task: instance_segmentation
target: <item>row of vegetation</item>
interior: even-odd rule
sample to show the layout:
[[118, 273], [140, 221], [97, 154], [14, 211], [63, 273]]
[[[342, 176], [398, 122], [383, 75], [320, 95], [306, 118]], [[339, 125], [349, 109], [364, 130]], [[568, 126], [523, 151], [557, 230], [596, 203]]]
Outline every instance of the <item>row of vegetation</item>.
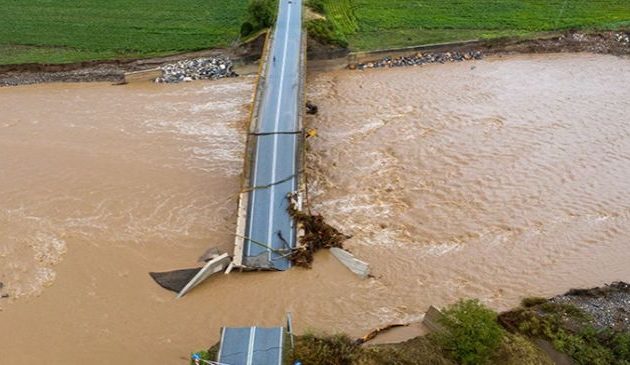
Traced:
[[630, 2], [626, 0], [542, 0], [457, 0], [449, 1], [415, 0], [310, 0], [308, 5], [325, 16], [326, 20], [310, 21], [309, 28], [318, 39], [339, 45], [345, 45], [354, 50], [369, 50], [453, 41], [476, 39], [487, 39], [505, 36], [530, 36], [548, 31], [572, 29], [612, 29], [630, 26]]
[[253, 35], [262, 30], [270, 27], [274, 24], [277, 14], [278, 5], [277, 0], [249, 0], [247, 11], [247, 17], [241, 27], [241, 36], [246, 37]]

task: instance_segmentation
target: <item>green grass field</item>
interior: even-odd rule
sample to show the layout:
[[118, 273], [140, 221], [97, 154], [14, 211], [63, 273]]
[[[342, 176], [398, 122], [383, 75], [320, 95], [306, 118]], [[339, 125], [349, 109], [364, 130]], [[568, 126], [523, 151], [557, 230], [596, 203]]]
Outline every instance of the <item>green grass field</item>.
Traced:
[[352, 50], [371, 50], [452, 41], [502, 36], [527, 35], [548, 31], [581, 28], [607, 29], [630, 25], [630, 0], [386, 0], [323, 0], [327, 17], [345, 36]]
[[[226, 46], [237, 40], [241, 24], [246, 17], [247, 0], [181, 0], [177, 1], [147, 0], [0, 0], [0, 64], [14, 64], [35, 62], [48, 63], [63, 63], [90, 60], [147, 57]], [[573, 28], [590, 28], [607, 29], [630, 25], [630, 0], [318, 0], [324, 8], [329, 22], [319, 25], [329, 38], [337, 38], [354, 50], [370, 50], [451, 41], [519, 35], [530, 35], [540, 32]]]
[[143, 0], [0, 0], [0, 64], [11, 64], [35, 62], [55, 63], [122, 58], [145, 57], [210, 48], [228, 46], [238, 38], [240, 27], [246, 12], [247, 0], [179, 0], [175, 1]]

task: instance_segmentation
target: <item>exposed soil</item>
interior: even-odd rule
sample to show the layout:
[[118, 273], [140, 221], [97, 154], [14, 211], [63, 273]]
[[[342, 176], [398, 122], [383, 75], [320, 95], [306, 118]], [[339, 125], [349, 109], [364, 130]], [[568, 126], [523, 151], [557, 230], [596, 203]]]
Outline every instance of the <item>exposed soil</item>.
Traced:
[[[0, 87], [51, 82], [82, 82], [103, 81], [118, 82], [122, 80], [125, 72], [138, 71], [158, 67], [165, 64], [193, 57], [202, 57], [222, 55], [230, 57], [238, 63], [251, 63], [257, 60], [260, 56], [265, 38], [264, 34], [255, 40], [237, 48], [208, 50], [157, 58], [83, 62], [70, 64], [36, 64], [0, 65]], [[483, 52], [483, 55], [513, 53], [537, 53], [582, 52], [619, 55], [630, 55], [630, 30], [587, 33], [568, 31], [560, 35], [528, 40], [505, 38], [495, 40], [472, 42], [441, 46], [430, 46], [425, 48], [453, 52], [474, 50]], [[322, 44], [309, 38], [308, 45], [308, 59], [345, 59], [349, 54], [349, 50]], [[426, 47], [417, 47], [418, 51]]]
[[[630, 32], [626, 30], [618, 31], [587, 33], [576, 31], [568, 31], [563, 34], [526, 40], [514, 38], [505, 38], [493, 40], [458, 43], [443, 45], [436, 45], [392, 51], [398, 57], [391, 58], [387, 51], [376, 52], [374, 58], [363, 59], [349, 64], [350, 69], [359, 69], [379, 67], [390, 67], [413, 66], [429, 63], [441, 63], [477, 59], [484, 55], [494, 55], [528, 53], [553, 53], [586, 52], [601, 54], [610, 54], [620, 56], [630, 55]], [[408, 57], [408, 54], [414, 51], [430, 51], [434, 53], [419, 53], [414, 56]], [[381, 55], [385, 57], [377, 59]]]
[[40, 64], [36, 63], [13, 65], [0, 65], [0, 87], [53, 82], [93, 82], [97, 81], [106, 82], [118, 82], [122, 81], [125, 73], [150, 69], [159, 67], [163, 65], [192, 58], [226, 56], [232, 59], [236, 64], [245, 63], [251, 63], [259, 59], [265, 39], [265, 33], [250, 42], [235, 48], [205, 50], [155, 58], [100, 61], [91, 61], [63, 64]]

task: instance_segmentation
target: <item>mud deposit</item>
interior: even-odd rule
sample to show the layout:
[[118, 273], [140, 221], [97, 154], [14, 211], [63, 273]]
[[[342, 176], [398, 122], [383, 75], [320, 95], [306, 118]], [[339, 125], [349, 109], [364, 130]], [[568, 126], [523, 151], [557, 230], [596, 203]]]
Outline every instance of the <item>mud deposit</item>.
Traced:
[[311, 75], [308, 97], [319, 105], [320, 114], [308, 122], [319, 129], [319, 137], [310, 140], [309, 165], [315, 208], [353, 239], [345, 243], [360, 258], [372, 263], [375, 278], [360, 281], [325, 252], [317, 253], [312, 271], [297, 268], [285, 273], [234, 274], [209, 280], [180, 301], [153, 282], [147, 272], [190, 267], [209, 246], [231, 247], [244, 146], [244, 126], [253, 89], [253, 78], [170, 86], [158, 85], [112, 87], [101, 84], [27, 86], [0, 90], [0, 279], [9, 298], [0, 299], [0, 363], [29, 364], [44, 361], [53, 364], [186, 364], [191, 351], [205, 348], [217, 341], [221, 325], [282, 325], [285, 312], [292, 311], [297, 330], [324, 329], [359, 336], [374, 328], [420, 318], [430, 304], [443, 305], [462, 297], [477, 297], [497, 309], [509, 308], [523, 296], [550, 296], [574, 287], [590, 287], [630, 277], [630, 120], [630, 61], [610, 56], [556, 55], [515, 57], [392, 70], [346, 71]]

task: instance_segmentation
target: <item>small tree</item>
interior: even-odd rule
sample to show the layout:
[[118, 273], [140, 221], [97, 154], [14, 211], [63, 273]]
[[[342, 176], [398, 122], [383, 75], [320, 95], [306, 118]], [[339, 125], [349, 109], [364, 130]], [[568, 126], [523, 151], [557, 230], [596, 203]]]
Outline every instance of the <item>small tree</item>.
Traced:
[[484, 306], [477, 300], [462, 300], [443, 311], [443, 317], [439, 320], [445, 330], [435, 336], [441, 347], [450, 353], [455, 360], [464, 365], [474, 365], [486, 363], [490, 357], [501, 343], [503, 331], [496, 320], [496, 313]]
[[250, 21], [256, 30], [271, 27], [276, 20], [277, 7], [278, 5], [276, 0], [250, 0], [249, 5], [247, 9], [250, 19]]

